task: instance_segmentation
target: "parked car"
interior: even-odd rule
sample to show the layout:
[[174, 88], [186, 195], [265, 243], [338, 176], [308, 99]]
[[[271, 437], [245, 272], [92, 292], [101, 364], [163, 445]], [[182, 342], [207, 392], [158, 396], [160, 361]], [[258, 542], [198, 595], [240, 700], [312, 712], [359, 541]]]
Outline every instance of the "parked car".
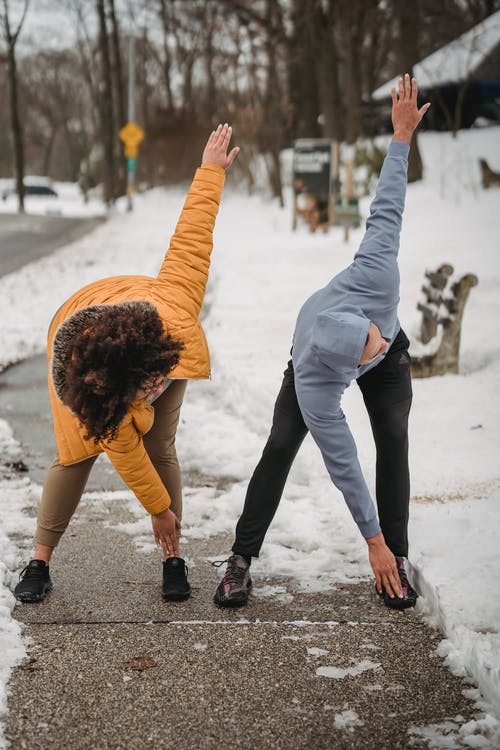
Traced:
[[[36, 176], [25, 176], [23, 182], [26, 196], [58, 197], [58, 194], [52, 186], [52, 182], [49, 178]], [[17, 191], [15, 181], [12, 181], [8, 186], [3, 188], [2, 195], [2, 200], [6, 201], [11, 196], [16, 195]]]

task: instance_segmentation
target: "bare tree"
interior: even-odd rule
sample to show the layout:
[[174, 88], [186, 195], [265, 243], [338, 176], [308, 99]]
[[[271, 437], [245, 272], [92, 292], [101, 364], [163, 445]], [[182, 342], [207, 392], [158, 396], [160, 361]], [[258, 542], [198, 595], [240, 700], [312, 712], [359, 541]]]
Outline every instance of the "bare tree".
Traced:
[[317, 137], [321, 135], [320, 125], [318, 119], [321, 109], [316, 70], [317, 60], [315, 20], [319, 20], [315, 10], [320, 5], [313, 0], [292, 0], [290, 11], [291, 32], [288, 39], [289, 48], [288, 57], [288, 64], [289, 96], [294, 118], [294, 130], [298, 136], [311, 137]]
[[2, 24], [4, 37], [7, 45], [8, 74], [9, 80], [12, 140], [13, 138], [17, 192], [19, 200], [19, 212], [24, 214], [24, 153], [23, 134], [19, 108], [18, 83], [15, 48], [26, 17], [29, 4], [29, 0], [24, 0], [24, 5], [22, 15], [15, 30], [11, 28], [9, 13], [9, 5], [8, 0], [3, 0]]
[[314, 24], [317, 47], [316, 66], [321, 115], [321, 121], [324, 137], [343, 141], [345, 132], [345, 109], [344, 98], [339, 79], [340, 68], [338, 42], [337, 36], [335, 32], [337, 24], [334, 4], [330, 2], [323, 5], [318, 3], [314, 8], [315, 20]]
[[115, 83], [114, 87], [116, 94], [118, 120], [121, 127], [126, 123], [125, 91], [120, 40], [120, 32], [118, 19], [115, 6], [115, 0], [108, 0], [109, 4], [109, 14], [111, 18], [112, 28], [112, 39], [113, 59], [114, 63], [113, 68]]
[[163, 37], [163, 69], [167, 103], [167, 109], [171, 112], [174, 108], [174, 101], [171, 82], [172, 60], [172, 56], [168, 40], [168, 36], [171, 31], [171, 25], [173, 22], [172, 16], [169, 10], [169, 5], [172, 0], [167, 3], [167, 0], [158, 0], [158, 12], [162, 23]]
[[107, 28], [104, 0], [96, 0], [96, 8], [99, 24], [99, 49], [101, 61], [102, 84], [101, 85], [100, 108], [102, 135], [102, 142], [104, 153], [104, 200], [108, 205], [114, 201], [115, 193], [115, 160], [114, 155], [116, 134], [115, 130], [113, 108], [113, 97], [110, 56], [109, 49], [109, 40]]
[[284, 206], [280, 160], [280, 153], [284, 146], [284, 92], [280, 82], [279, 65], [279, 40], [283, 38], [283, 19], [280, 5], [273, 0], [266, 0], [265, 12], [266, 30], [264, 46], [266, 59], [265, 80], [265, 87], [262, 105], [262, 118], [260, 130], [261, 136], [261, 146], [267, 157], [267, 165], [270, 183], [274, 196], [278, 198], [281, 207]]

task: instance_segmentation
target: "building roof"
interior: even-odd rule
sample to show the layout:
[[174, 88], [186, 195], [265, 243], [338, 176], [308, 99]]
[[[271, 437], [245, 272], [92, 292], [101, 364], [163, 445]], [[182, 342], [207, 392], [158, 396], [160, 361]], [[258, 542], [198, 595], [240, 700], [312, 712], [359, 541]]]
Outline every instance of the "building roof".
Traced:
[[[413, 72], [421, 89], [430, 88], [448, 83], [469, 79], [500, 42], [500, 10], [487, 18], [459, 37], [414, 65]], [[378, 100], [383, 98], [390, 97], [392, 87], [397, 85], [398, 77], [395, 77], [381, 86], [373, 92], [372, 98]], [[500, 79], [500, 70], [497, 75]]]

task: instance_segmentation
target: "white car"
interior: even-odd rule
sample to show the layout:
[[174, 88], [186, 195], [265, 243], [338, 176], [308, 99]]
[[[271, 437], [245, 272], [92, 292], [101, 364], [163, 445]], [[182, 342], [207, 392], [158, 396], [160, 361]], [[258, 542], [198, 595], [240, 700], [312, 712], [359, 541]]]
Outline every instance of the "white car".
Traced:
[[[23, 180], [25, 192], [25, 195], [29, 196], [58, 197], [58, 194], [55, 190], [50, 179], [45, 177], [33, 176], [25, 176]], [[9, 197], [17, 195], [16, 183], [15, 180], [11, 180], [2, 190], [2, 198], [5, 202]]]

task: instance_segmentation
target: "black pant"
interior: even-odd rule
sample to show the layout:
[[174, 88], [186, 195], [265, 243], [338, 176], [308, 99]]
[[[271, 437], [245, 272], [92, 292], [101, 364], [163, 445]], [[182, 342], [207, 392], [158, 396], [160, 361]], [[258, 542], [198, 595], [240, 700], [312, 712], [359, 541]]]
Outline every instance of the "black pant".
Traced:
[[[408, 420], [412, 398], [410, 371], [409, 341], [401, 329], [383, 361], [357, 380], [368, 412], [376, 447], [376, 497], [380, 524], [387, 545], [395, 555], [406, 557], [408, 552], [407, 532], [409, 499], [408, 436]], [[232, 550], [236, 554], [258, 557], [265, 535], [278, 507], [292, 463], [308, 430], [302, 417], [295, 392], [292, 361], [289, 361], [275, 405], [271, 431], [262, 455], [248, 486], [243, 512], [236, 527], [236, 537]]]

